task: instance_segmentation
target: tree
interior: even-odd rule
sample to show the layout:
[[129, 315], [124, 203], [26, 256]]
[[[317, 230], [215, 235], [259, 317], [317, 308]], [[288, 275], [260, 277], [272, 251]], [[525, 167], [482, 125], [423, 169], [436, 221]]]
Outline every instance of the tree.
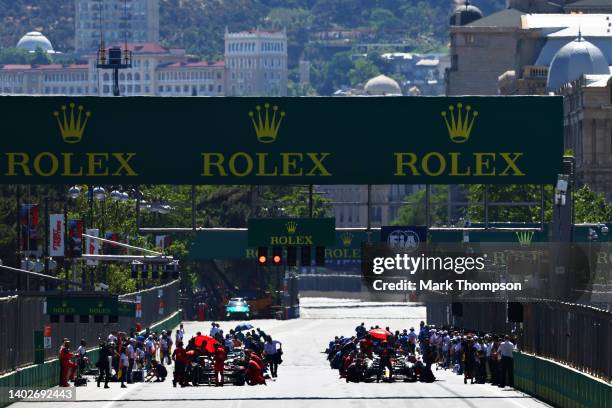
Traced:
[[37, 47], [32, 58], [31, 57], [31, 62], [32, 64], [43, 65], [47, 65], [52, 63], [51, 59], [47, 53], [41, 48]]
[[31, 54], [27, 50], [15, 48], [2, 48], [0, 51], [0, 64], [29, 64], [31, 60]]
[[[520, 202], [531, 203], [531, 205], [508, 205], [504, 206], [496, 205], [488, 207], [488, 218], [489, 222], [540, 222], [541, 214], [541, 199], [540, 194], [541, 190], [539, 185], [516, 185], [488, 185], [488, 203], [494, 203], [507, 202], [505, 203]], [[484, 222], [485, 218], [484, 207], [485, 185], [471, 185], [466, 187], [468, 200], [470, 204], [468, 207], [468, 216], [472, 222]], [[544, 190], [545, 194], [544, 203], [545, 221], [550, 222], [552, 219], [552, 186], [546, 186]]]
[[350, 80], [351, 86], [356, 87], [361, 86], [368, 80], [381, 74], [377, 66], [370, 60], [365, 58], [361, 58], [356, 61], [353, 68], [349, 70], [348, 75]]
[[588, 185], [585, 185], [574, 192], [573, 198], [574, 202], [574, 217], [576, 223], [593, 223], [608, 222], [612, 221], [612, 205], [606, 202], [605, 195], [602, 193], [593, 192]]
[[[405, 199], [405, 203], [400, 209], [397, 218], [391, 223], [394, 225], [426, 225], [426, 190], [424, 189], [416, 192]], [[437, 188], [432, 188], [430, 195], [430, 203], [438, 203], [430, 206], [430, 225], [444, 225], [448, 223], [448, 206], [440, 203], [444, 203], [448, 201], [448, 186], [437, 186]]]
[[[488, 203], [513, 202], [532, 203], [528, 205], [493, 205], [488, 207], [488, 222], [510, 222], [539, 223], [541, 217], [540, 192], [540, 185], [489, 185], [488, 190]], [[605, 194], [592, 191], [587, 184], [573, 191], [574, 219], [576, 223], [596, 223], [612, 221], [612, 204], [606, 202]], [[416, 225], [425, 223], [425, 191], [422, 190], [407, 198], [408, 204], [404, 205], [400, 210], [394, 224], [399, 225]], [[485, 223], [484, 204], [485, 185], [471, 185], [465, 187], [469, 204], [467, 209], [468, 217], [472, 223]], [[553, 190], [552, 186], [544, 186], [544, 222], [552, 222], [553, 205], [552, 207]], [[446, 211], [447, 207], [443, 205], [431, 207], [431, 224], [438, 224], [448, 223]], [[447, 201], [447, 189], [443, 188], [431, 193], [431, 203]]]

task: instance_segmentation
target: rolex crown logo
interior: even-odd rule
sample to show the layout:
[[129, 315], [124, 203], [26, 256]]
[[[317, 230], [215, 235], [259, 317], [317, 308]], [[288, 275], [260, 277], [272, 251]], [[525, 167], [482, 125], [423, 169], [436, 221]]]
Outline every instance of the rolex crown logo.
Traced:
[[290, 221], [286, 223], [287, 232], [290, 234], [294, 234], [296, 232], [298, 224], [294, 221]]
[[54, 114], [59, 126], [62, 138], [67, 143], [78, 143], [81, 139], [91, 113], [89, 112], [84, 112], [84, 107], [80, 104], [75, 112], [75, 103], [69, 103], [70, 111], [68, 114], [66, 105], [61, 106], [61, 113], [55, 110]]
[[464, 143], [469, 139], [475, 120], [478, 115], [477, 111], [472, 111], [472, 107], [469, 105], [465, 106], [465, 113], [464, 111], [462, 103], [457, 103], [455, 108], [452, 104], [449, 108], [450, 115], [446, 112], [442, 112], [441, 114], [444, 119], [451, 140], [456, 143]]
[[524, 231], [522, 232], [516, 232], [517, 238], [520, 246], [526, 246], [530, 245], [533, 237], [534, 233], [533, 231]]
[[353, 234], [349, 232], [344, 232], [341, 236], [341, 240], [344, 246], [347, 247], [351, 245], [353, 238]]
[[262, 143], [272, 143], [276, 140], [280, 126], [285, 115], [285, 112], [279, 112], [278, 106], [271, 106], [268, 102], [264, 106], [265, 112], [262, 112], [262, 108], [260, 105], [256, 106], [256, 112], [250, 111], [249, 115], [252, 121], [253, 126], [255, 130], [258, 141]]

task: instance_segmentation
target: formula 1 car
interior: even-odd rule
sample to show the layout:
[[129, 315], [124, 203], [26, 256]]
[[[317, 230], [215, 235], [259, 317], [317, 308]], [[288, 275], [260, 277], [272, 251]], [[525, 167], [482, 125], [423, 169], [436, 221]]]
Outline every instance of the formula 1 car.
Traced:
[[[235, 349], [227, 354], [227, 358], [225, 362], [224, 373], [224, 383], [239, 386], [246, 384], [246, 366], [247, 364], [244, 350], [240, 349]], [[193, 364], [192, 369], [192, 375], [196, 384], [204, 384], [211, 385], [215, 383], [214, 370], [214, 362], [212, 358], [208, 356], [200, 356], [198, 362]]]
[[[385, 369], [381, 379], [388, 382], [402, 380], [405, 382], [416, 382], [420, 371], [420, 367], [419, 363], [413, 355], [409, 356], [399, 356], [392, 359], [392, 370]], [[378, 376], [380, 359], [378, 355], [374, 355], [372, 359], [365, 359], [364, 382], [371, 382], [376, 380]]]

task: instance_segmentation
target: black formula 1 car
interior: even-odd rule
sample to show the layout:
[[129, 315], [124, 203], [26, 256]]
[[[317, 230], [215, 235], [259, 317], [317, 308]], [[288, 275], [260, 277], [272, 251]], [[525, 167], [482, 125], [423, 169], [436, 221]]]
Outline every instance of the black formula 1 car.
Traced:
[[[227, 358], [225, 362], [224, 371], [224, 383], [239, 386], [246, 384], [246, 369], [247, 363], [245, 354], [243, 349], [235, 349], [227, 354]], [[200, 356], [198, 362], [192, 364], [192, 374], [193, 382], [197, 384], [202, 384], [211, 385], [215, 383], [214, 368], [214, 362], [212, 358], [208, 356]]]

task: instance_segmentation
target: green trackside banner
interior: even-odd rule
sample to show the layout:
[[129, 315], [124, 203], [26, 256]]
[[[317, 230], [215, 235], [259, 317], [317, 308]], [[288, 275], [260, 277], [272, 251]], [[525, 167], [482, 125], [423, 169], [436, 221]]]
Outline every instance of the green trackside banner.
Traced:
[[258, 218], [248, 220], [248, 245], [252, 247], [267, 246], [331, 246], [335, 244], [335, 218]]
[[141, 97], [102, 98], [90, 97], [8, 97], [0, 97], [0, 119], [3, 125], [0, 141], [0, 183], [178, 184], [362, 184], [553, 183], [560, 170], [563, 150], [562, 98], [558, 97], [404, 97], [318, 98], [171, 98]]
[[[49, 296], [47, 299], [47, 314], [52, 315], [118, 315], [119, 309], [117, 297], [95, 297], [89, 296], [71, 297]], [[122, 309], [122, 313], [126, 311]]]

